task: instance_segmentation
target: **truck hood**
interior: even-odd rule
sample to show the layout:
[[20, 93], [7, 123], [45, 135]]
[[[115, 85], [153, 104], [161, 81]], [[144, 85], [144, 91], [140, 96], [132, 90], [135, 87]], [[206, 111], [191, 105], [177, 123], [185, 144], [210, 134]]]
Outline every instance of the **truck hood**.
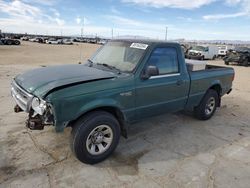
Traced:
[[22, 74], [15, 77], [14, 79], [16, 83], [28, 92], [37, 96], [43, 97], [45, 95], [51, 90], [57, 88], [65, 86], [65, 87], [74, 84], [78, 84], [98, 80], [114, 78], [115, 77], [115, 73], [110, 72], [83, 65], [75, 64], [77, 65], [65, 65], [55, 66], [40, 68], [28, 71]]

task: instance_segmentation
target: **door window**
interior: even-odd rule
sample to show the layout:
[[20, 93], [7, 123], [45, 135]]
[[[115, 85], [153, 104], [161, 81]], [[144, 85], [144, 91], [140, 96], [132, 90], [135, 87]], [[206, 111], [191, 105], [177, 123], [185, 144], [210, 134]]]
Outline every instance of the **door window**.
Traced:
[[177, 52], [175, 48], [171, 47], [166, 47], [162, 48], [156, 48], [152, 53], [148, 61], [148, 65], [155, 66], [159, 69], [159, 74], [162, 75], [167, 74], [178, 73], [179, 72], [178, 61]]

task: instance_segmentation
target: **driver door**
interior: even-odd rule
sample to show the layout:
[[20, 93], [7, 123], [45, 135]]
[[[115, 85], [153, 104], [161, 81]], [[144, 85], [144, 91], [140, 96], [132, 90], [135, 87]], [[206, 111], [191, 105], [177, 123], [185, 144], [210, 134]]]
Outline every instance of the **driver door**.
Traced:
[[159, 48], [155, 48], [153, 51], [146, 64], [146, 66], [156, 66], [159, 71], [159, 75], [153, 76], [145, 80], [139, 78], [136, 82], [136, 104], [137, 108], [136, 113], [137, 118], [139, 119], [155, 115], [162, 113], [178, 111], [184, 108], [186, 103], [188, 94], [189, 86], [189, 78], [181, 75], [179, 65], [178, 56], [176, 48], [172, 47], [163, 47]]

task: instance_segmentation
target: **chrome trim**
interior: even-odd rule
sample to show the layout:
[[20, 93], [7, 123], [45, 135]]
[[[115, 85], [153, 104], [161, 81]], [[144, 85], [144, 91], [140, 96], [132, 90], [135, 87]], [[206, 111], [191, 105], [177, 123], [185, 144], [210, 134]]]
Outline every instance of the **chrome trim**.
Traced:
[[160, 78], [171, 77], [176, 76], [180, 76], [180, 73], [176, 73], [174, 74], [169, 74], [154, 76], [153, 76], [148, 79], [155, 79]]
[[17, 104], [23, 111], [28, 112], [29, 112], [30, 108], [30, 104], [32, 99], [33, 99], [33, 95], [30, 94], [23, 89], [13, 80], [11, 84], [11, 95], [14, 99]]

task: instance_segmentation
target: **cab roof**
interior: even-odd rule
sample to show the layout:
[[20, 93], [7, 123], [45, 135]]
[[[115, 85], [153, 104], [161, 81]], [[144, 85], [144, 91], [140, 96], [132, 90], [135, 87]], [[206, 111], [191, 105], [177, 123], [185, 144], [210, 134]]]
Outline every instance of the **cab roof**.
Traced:
[[176, 42], [171, 42], [162, 40], [158, 40], [144, 39], [113, 39], [109, 41], [114, 42], [126, 42], [137, 43], [141, 43], [149, 45], [162, 44], [180, 44]]

